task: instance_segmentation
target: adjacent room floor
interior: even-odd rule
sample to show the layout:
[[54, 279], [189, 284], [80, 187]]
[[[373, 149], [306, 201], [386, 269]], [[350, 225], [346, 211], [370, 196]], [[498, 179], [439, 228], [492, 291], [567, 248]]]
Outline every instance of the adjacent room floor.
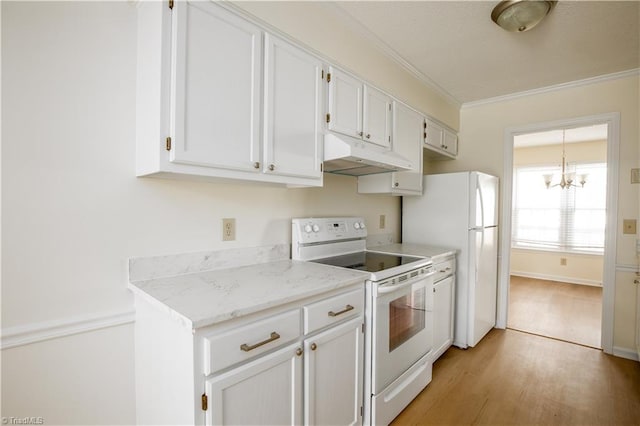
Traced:
[[511, 276], [509, 301], [508, 328], [563, 340], [597, 348], [601, 347], [602, 288], [598, 287]]
[[433, 365], [433, 382], [394, 420], [393, 425], [626, 425], [637, 425], [640, 418], [640, 363], [603, 354], [601, 350], [512, 330], [493, 329], [476, 347], [463, 350], [452, 347]]

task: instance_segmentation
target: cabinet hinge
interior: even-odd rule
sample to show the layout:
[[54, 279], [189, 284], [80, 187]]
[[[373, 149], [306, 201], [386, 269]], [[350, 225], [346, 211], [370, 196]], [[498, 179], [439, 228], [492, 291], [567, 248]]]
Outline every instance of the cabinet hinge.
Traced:
[[365, 323], [362, 323], [361, 328], [361, 332], [364, 333], [365, 333]]
[[326, 123], [329, 123], [330, 121], [330, 115], [328, 112], [326, 115]]
[[166, 150], [169, 151], [171, 150], [172, 146], [172, 141], [171, 137], [167, 137], [166, 140]]
[[323, 163], [320, 163], [320, 171], [323, 172]]
[[391, 142], [391, 136], [389, 136], [388, 139], [389, 142]]
[[324, 79], [324, 70], [321, 70], [321, 79]]
[[426, 129], [427, 128], [427, 124], [425, 120], [423, 123], [423, 128]]
[[174, 0], [169, 0], [168, 3], [169, 8], [172, 9], [173, 9], [174, 5]]
[[203, 411], [207, 411], [208, 407], [208, 398], [206, 394], [202, 394], [201, 400], [202, 408]]
[[364, 414], [363, 411], [363, 406], [361, 406], [360, 409], [360, 415], [362, 418]]
[[331, 73], [327, 73], [327, 82], [330, 83], [331, 81]]

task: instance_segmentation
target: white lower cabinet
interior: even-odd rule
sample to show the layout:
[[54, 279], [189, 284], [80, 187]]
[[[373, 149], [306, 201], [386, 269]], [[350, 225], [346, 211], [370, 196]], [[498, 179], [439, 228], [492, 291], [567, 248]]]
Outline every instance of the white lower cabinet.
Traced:
[[432, 361], [436, 361], [453, 343], [455, 304], [455, 261], [453, 257], [448, 260], [433, 264], [436, 271], [433, 290], [434, 294], [433, 336]]
[[[255, 350], [258, 355], [251, 360], [229, 370], [218, 373], [210, 367], [213, 363], [206, 359], [214, 351], [205, 349], [205, 372], [214, 371], [205, 381], [205, 416], [207, 425], [249, 425], [253, 424], [286, 425], [302, 424], [311, 425], [362, 425], [363, 383], [363, 308], [364, 298], [363, 289], [304, 305], [304, 310], [310, 312], [304, 323], [322, 313], [333, 322], [315, 331], [312, 324], [305, 324], [305, 329], [312, 331], [303, 338], [274, 351], [280, 339], [284, 339], [286, 330], [295, 330], [300, 325], [300, 310], [294, 310], [261, 319], [252, 323], [221, 334], [205, 337], [205, 348], [213, 343], [222, 344], [230, 339], [235, 342], [247, 340], [251, 343], [231, 346], [238, 352], [250, 353]], [[243, 338], [257, 330], [266, 339], [256, 340], [255, 336]]]
[[209, 406], [206, 411], [206, 425], [255, 425], [259, 424], [278, 425], [296, 425], [301, 423], [302, 417], [301, 401], [302, 389], [302, 356], [297, 345], [291, 345], [259, 358], [225, 373], [206, 380], [205, 388]]
[[363, 387], [362, 379], [363, 349], [362, 316], [348, 322], [325, 331], [305, 340], [304, 361], [305, 379], [304, 396], [304, 423], [310, 425], [356, 425], [362, 423], [362, 414], [361, 409], [363, 401], [362, 391]]

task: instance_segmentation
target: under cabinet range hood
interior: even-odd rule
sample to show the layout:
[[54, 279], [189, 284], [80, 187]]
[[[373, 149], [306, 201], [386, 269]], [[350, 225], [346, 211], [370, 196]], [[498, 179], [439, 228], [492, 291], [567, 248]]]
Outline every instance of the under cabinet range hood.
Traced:
[[386, 149], [367, 142], [346, 136], [327, 133], [324, 139], [324, 162], [323, 164], [324, 172], [354, 176], [361, 176], [365, 175], [398, 171], [405, 171], [413, 168], [412, 162], [398, 154]]

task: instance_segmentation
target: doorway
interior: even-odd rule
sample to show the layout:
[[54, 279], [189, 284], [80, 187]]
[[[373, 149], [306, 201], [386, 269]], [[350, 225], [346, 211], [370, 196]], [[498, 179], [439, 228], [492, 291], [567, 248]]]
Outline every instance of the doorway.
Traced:
[[514, 136], [513, 171], [511, 258], [509, 298], [509, 316], [507, 324], [509, 328], [597, 348], [601, 347], [602, 286], [606, 212], [606, 184], [607, 124], [599, 124], [574, 128], [564, 128]]
[[[606, 198], [605, 228], [602, 255], [602, 283], [600, 337], [600, 347], [607, 353], [613, 353], [613, 311], [615, 272], [615, 251], [617, 219], [617, 195], [619, 144], [619, 113], [601, 115], [543, 123], [507, 129], [505, 133], [505, 166], [502, 184], [503, 204], [503, 233], [501, 237], [500, 279], [498, 293], [497, 327], [506, 328], [508, 324], [510, 287], [512, 267], [512, 261], [517, 270], [518, 260], [515, 255], [512, 260], [513, 211], [514, 201], [514, 143], [519, 136], [561, 130], [572, 129], [603, 125], [606, 130]], [[559, 174], [554, 178], [549, 178], [547, 173], [542, 173], [538, 176], [543, 183], [547, 181], [551, 187], [559, 182]], [[533, 272], [534, 278], [556, 278], [561, 275], [552, 273], [536, 277]], [[567, 256], [560, 256], [559, 267], [563, 257], [568, 264], [573, 263]], [[574, 184], [580, 181], [574, 177]], [[539, 244], [534, 240], [531, 244]], [[560, 158], [556, 161], [560, 164]]]

